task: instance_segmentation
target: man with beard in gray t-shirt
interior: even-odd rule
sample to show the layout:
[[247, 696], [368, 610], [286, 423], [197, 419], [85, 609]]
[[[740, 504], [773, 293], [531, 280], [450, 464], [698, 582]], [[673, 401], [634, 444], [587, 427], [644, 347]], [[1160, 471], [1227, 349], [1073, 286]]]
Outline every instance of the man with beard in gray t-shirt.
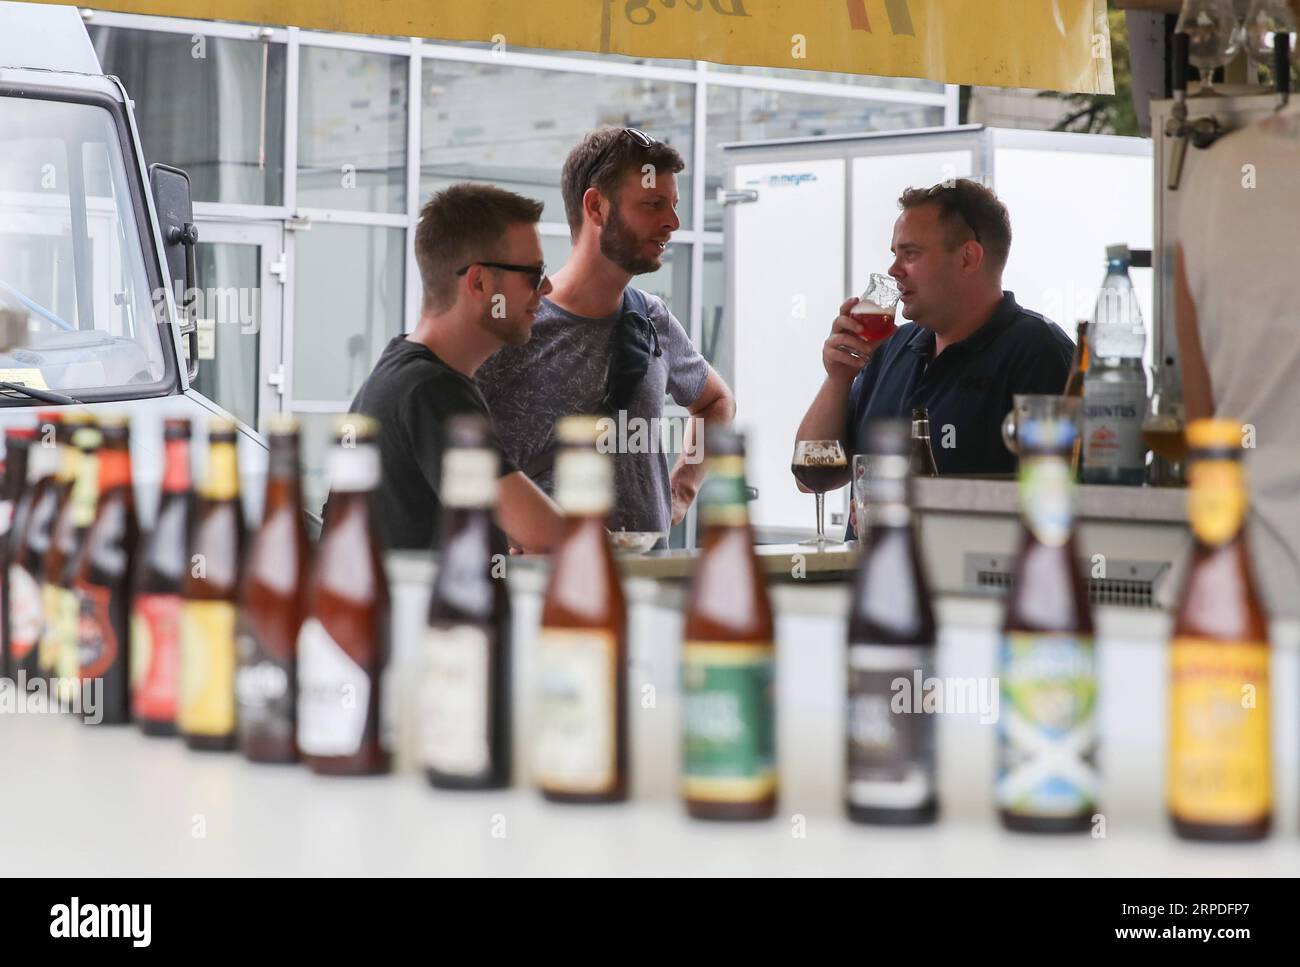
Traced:
[[[608, 417], [599, 447], [614, 454], [615, 503], [608, 522], [611, 530], [666, 532], [685, 516], [703, 477], [701, 420], [727, 423], [735, 416], [735, 401], [728, 386], [691, 344], [689, 336], [661, 299], [628, 285], [634, 276], [659, 270], [667, 243], [678, 226], [676, 174], [685, 168], [678, 151], [633, 128], [607, 128], [591, 133], [570, 152], [563, 169], [561, 187], [574, 246], [568, 262], [550, 279], [554, 289], [539, 307], [528, 344], [500, 349], [475, 374], [506, 452], [544, 491], [553, 492], [554, 425], [570, 413]], [[695, 417], [676, 435], [662, 423], [665, 393]], [[670, 473], [664, 445], [681, 439], [682, 453]]]

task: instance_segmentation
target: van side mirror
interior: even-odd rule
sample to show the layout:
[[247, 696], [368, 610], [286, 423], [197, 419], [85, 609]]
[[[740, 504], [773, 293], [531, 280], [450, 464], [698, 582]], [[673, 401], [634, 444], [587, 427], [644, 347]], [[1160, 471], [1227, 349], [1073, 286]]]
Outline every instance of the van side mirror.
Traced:
[[149, 179], [159, 220], [167, 271], [166, 283], [173, 292], [180, 316], [180, 332], [185, 353], [188, 382], [193, 383], [198, 375], [196, 297], [197, 274], [195, 248], [199, 237], [194, 224], [190, 181], [186, 172], [173, 166], [156, 163], [149, 166]]

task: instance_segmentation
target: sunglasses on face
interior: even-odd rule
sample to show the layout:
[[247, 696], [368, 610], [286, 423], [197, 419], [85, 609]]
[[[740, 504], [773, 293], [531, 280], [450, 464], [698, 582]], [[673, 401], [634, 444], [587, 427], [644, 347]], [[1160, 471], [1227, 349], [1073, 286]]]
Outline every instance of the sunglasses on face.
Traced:
[[534, 292], [538, 291], [546, 277], [546, 264], [534, 265], [523, 265], [490, 261], [476, 261], [468, 264], [457, 271], [456, 276], [464, 276], [473, 265], [520, 273], [530, 276], [530, 284]]
[[952, 192], [951, 204], [974, 235], [974, 240], [982, 245], [982, 241], [978, 230], [973, 223], [967, 212], [961, 193], [957, 190], [956, 185], [942, 183], [934, 186], [927, 191], [927, 198], [938, 198], [946, 192]]

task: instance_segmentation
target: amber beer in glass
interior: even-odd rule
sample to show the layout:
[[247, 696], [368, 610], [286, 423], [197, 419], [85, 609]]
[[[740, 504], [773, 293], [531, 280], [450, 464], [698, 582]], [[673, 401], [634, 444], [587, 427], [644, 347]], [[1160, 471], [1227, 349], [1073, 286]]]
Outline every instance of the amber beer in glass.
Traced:
[[1074, 533], [1070, 457], [1076, 428], [1068, 420], [1028, 417], [1019, 423], [1020, 494], [1023, 528], [1004, 617], [1001, 651], [998, 768], [996, 799], [1003, 825], [1012, 831], [1063, 832], [1088, 829], [1097, 810], [1099, 778], [1097, 767], [1097, 692], [1093, 621], [1086, 582], [1078, 567]]
[[700, 494], [701, 518], [704, 524], [701, 555], [692, 579], [685, 621], [682, 666], [683, 743], [683, 793], [688, 813], [695, 818], [731, 820], [766, 819], [775, 813], [778, 790], [775, 694], [776, 659], [774, 622], [764, 576], [754, 552], [754, 538], [748, 519], [743, 438], [730, 429], [710, 427], [706, 438], [707, 476]]
[[253, 540], [245, 564], [237, 626], [238, 665], [236, 691], [239, 744], [244, 757], [255, 762], [283, 763], [296, 761], [295, 715], [296, 695], [296, 646], [303, 619], [303, 601], [311, 551], [301, 497], [299, 423], [292, 416], [278, 415], [268, 419], [269, 461], [262, 523]]
[[453, 789], [508, 787], [511, 776], [511, 612], [505, 578], [506, 546], [493, 525], [492, 513], [496, 498], [500, 458], [489, 442], [489, 426], [481, 416], [461, 415], [448, 419], [440, 496], [442, 507], [435, 572], [420, 670], [419, 715], [420, 759], [432, 786]]
[[236, 611], [245, 535], [239, 483], [235, 423], [223, 417], [208, 421], [209, 439], [207, 469], [191, 540], [181, 615], [180, 693], [176, 725], [190, 748], [208, 751], [226, 751], [236, 748], [236, 712], [234, 686], [236, 666]]
[[626, 684], [628, 653], [626, 608], [619, 575], [604, 526], [613, 499], [613, 470], [611, 457], [595, 448], [601, 429], [596, 417], [575, 416], [562, 419], [557, 426], [556, 498], [567, 519], [564, 537], [556, 552], [544, 600], [537, 656], [538, 696], [535, 748], [535, 781], [546, 799], [563, 802], [609, 802], [626, 800], [629, 785]]
[[392, 706], [387, 677], [391, 659], [389, 591], [374, 508], [374, 494], [380, 482], [380, 459], [376, 442], [377, 422], [360, 414], [348, 414], [337, 421], [335, 443], [329, 455], [330, 492], [322, 536], [307, 585], [304, 619], [298, 638], [298, 746], [311, 770], [326, 775], [369, 775], [389, 772], [391, 761]]
[[93, 521], [74, 564], [74, 590], [80, 606], [78, 634], [80, 679], [102, 681], [101, 724], [127, 724], [131, 721], [129, 644], [132, 603], [132, 571], [139, 535], [135, 512], [127, 418], [122, 414], [101, 416], [102, 443], [98, 453], [98, 498]]
[[160, 500], [153, 527], [145, 539], [137, 558], [131, 624], [132, 714], [145, 735], [175, 736], [179, 689], [180, 635], [184, 588], [190, 569], [189, 547], [195, 512], [190, 463], [191, 424], [187, 418], [170, 418], [164, 421], [164, 465]]
[[928, 585], [910, 511], [910, 466], [914, 443], [909, 422], [902, 420], [874, 421], [868, 429], [867, 521], [859, 520], [861, 553], [854, 582], [848, 629], [846, 806], [850, 820], [891, 825], [933, 822], [937, 815], [934, 710], [925, 708], [925, 683], [935, 668], [936, 629]]
[[1195, 543], [1174, 618], [1170, 655], [1169, 735], [1167, 797], [1172, 824], [1179, 837], [1200, 840], [1256, 840], [1268, 836], [1272, 819], [1270, 652], [1268, 622], [1255, 584], [1244, 529], [1249, 502], [1242, 464], [1242, 425], [1230, 420], [1197, 420], [1187, 430], [1192, 457], [1187, 507]]
[[62, 471], [61, 415], [53, 411], [42, 411], [38, 416], [36, 435], [29, 448], [27, 487], [16, 509], [14, 527], [10, 534], [11, 558], [8, 571], [8, 634], [11, 674], [16, 677], [20, 672], [30, 681], [40, 676], [40, 645], [44, 638], [44, 607], [43, 592], [44, 564], [59, 503]]

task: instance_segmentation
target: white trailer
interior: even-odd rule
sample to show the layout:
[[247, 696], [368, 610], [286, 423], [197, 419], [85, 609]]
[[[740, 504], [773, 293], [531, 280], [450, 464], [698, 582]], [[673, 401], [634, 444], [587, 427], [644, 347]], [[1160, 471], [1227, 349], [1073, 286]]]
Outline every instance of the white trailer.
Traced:
[[[1009, 206], [1014, 242], [1003, 282], [1021, 304], [1053, 319], [1073, 338], [1077, 320], [1089, 318], [1105, 271], [1105, 247], [1116, 242], [1145, 250], [1152, 246], [1153, 190], [1151, 143], [1145, 139], [962, 126], [950, 128], [725, 145], [726, 308], [724, 318], [722, 368], [738, 395], [738, 422], [749, 434], [751, 482], [759, 491], [750, 513], [764, 540], [785, 540], [813, 533], [813, 498], [798, 491], [788, 468], [798, 422], [824, 379], [820, 349], [841, 301], [862, 291], [871, 272], [885, 272], [892, 260], [889, 247], [901, 191], [962, 176], [983, 180]], [[828, 533], [843, 527], [848, 488], [828, 498]], [[1149, 333], [1152, 329], [1150, 271], [1134, 272]]]

